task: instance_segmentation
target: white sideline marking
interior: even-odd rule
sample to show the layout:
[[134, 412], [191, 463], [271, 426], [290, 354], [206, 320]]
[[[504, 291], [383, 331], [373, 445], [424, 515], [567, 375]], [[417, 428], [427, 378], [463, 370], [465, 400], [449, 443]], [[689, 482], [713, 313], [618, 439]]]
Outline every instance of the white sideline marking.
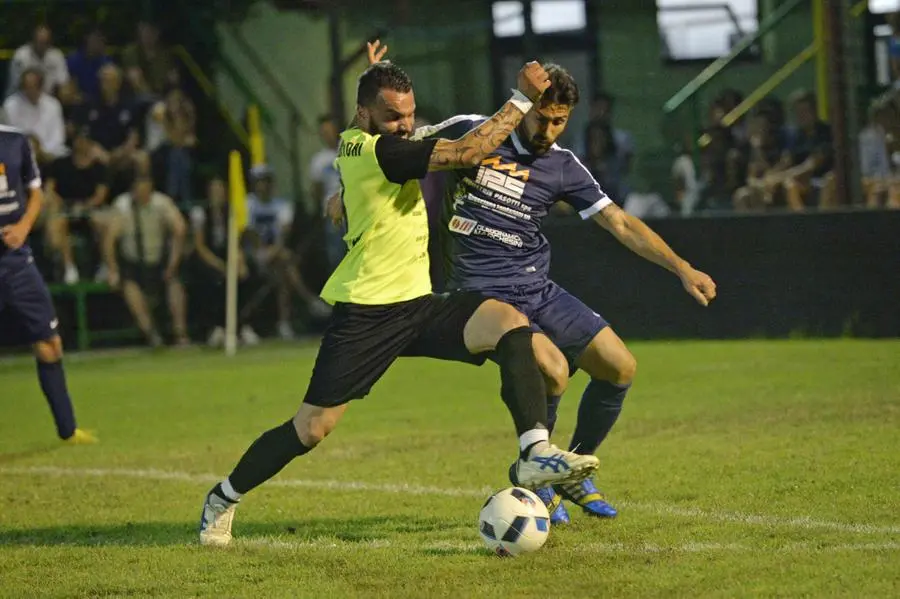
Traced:
[[[576, 544], [566, 547], [554, 547], [554, 551], [573, 553], [639, 554], [740, 552], [757, 553], [761, 551], [769, 553], [830, 552], [881, 551], [900, 551], [900, 542], [843, 544], [824, 546], [814, 543], [795, 543], [773, 548], [729, 543], [686, 543], [673, 545], [608, 543], [589, 542]], [[274, 550], [319, 549], [381, 549], [427, 551], [454, 551], [473, 552], [485, 549], [483, 544], [475, 542], [457, 541], [444, 541], [420, 544], [393, 541], [386, 539], [377, 539], [361, 542], [344, 541], [331, 538], [320, 538], [298, 541], [290, 541], [269, 537], [237, 538], [234, 542], [236, 547], [247, 546]]]
[[[876, 534], [900, 534], [900, 525], [876, 525], [816, 520], [807, 516], [789, 517], [714, 511], [673, 505], [623, 501], [616, 505], [641, 512], [724, 522], [731, 522], [766, 527], [777, 527], [807, 529], [820, 529], [851, 533]], [[153, 469], [93, 468], [65, 468], [50, 466], [34, 466], [30, 467], [0, 467], [0, 474], [36, 475], [111, 478], [134, 478], [161, 481], [173, 481], [210, 484], [222, 479], [221, 475], [201, 474]], [[266, 486], [325, 489], [339, 491], [359, 491], [428, 496], [467, 497], [482, 499], [493, 491], [489, 486], [481, 489], [452, 488], [399, 484], [388, 484], [330, 480], [276, 479], [268, 482]]]

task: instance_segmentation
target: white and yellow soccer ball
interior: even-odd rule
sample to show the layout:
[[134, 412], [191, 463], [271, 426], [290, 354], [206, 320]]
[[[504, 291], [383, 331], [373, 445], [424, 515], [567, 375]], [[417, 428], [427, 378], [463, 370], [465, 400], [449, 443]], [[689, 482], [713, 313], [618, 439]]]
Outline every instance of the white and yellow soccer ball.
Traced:
[[499, 556], [508, 557], [515, 556], [535, 551], [543, 546], [549, 535], [550, 523], [548, 511], [541, 499], [534, 493], [524, 488], [510, 487], [493, 495], [484, 503], [479, 516], [479, 531], [488, 548]]

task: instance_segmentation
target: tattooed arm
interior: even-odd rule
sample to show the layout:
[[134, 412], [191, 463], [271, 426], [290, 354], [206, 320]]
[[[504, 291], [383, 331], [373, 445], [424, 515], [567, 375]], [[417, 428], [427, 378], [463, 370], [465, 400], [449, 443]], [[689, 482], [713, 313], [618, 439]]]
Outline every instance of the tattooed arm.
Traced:
[[518, 76], [518, 93], [504, 104], [502, 108], [489, 119], [457, 140], [438, 140], [431, 154], [428, 166], [428, 171], [447, 170], [476, 166], [486, 157], [504, 142], [522, 120], [534, 102], [538, 101], [550, 83], [546, 72], [537, 62], [529, 62], [521, 69]]

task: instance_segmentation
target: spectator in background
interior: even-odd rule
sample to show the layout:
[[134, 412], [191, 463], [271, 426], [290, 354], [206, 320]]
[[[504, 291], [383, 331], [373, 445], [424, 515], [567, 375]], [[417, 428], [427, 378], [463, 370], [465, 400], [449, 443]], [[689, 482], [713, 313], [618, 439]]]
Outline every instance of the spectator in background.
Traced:
[[343, 240], [344, 230], [343, 224], [337, 226], [327, 215], [328, 198], [340, 191], [340, 177], [334, 165], [339, 141], [339, 133], [337, 124], [331, 115], [325, 115], [319, 118], [319, 134], [323, 147], [312, 157], [309, 168], [310, 177], [313, 182], [311, 194], [318, 203], [323, 216], [326, 250], [329, 267], [329, 273], [334, 270], [346, 253], [346, 245]]
[[828, 125], [818, 119], [816, 98], [813, 93], [801, 90], [793, 94], [790, 101], [794, 118], [794, 126], [789, 135], [788, 144], [779, 167], [767, 175], [765, 183], [767, 193], [775, 193], [780, 187], [783, 191], [785, 202], [791, 211], [802, 211], [816, 202], [817, 195], [832, 167], [833, 156], [831, 131]]
[[100, 95], [99, 72], [102, 67], [112, 62], [111, 58], [107, 55], [105, 37], [102, 31], [98, 28], [92, 28], [85, 37], [83, 47], [71, 54], [68, 58], [68, 70], [73, 82], [77, 82], [77, 88], [85, 98], [93, 100], [99, 99]]
[[765, 209], [772, 204], [774, 197], [766, 190], [766, 177], [775, 172], [781, 160], [783, 150], [775, 130], [776, 124], [768, 114], [759, 112], [750, 119], [749, 126], [749, 151], [746, 184], [734, 193], [734, 206], [736, 210], [741, 212]]
[[55, 95], [56, 89], [70, 78], [64, 55], [60, 50], [52, 45], [52, 33], [48, 26], [42, 24], [35, 28], [31, 42], [20, 47], [16, 50], [9, 66], [7, 82], [7, 96], [14, 92], [21, 79], [22, 75], [26, 70], [35, 69], [43, 75], [42, 83], [44, 92]]
[[615, 134], [609, 123], [599, 120], [594, 120], [587, 127], [586, 134], [585, 163], [588, 169], [609, 197], [620, 206], [624, 205], [630, 191], [624, 179], [630, 165], [630, 153], [621, 151], [618, 147]]
[[714, 211], [731, 210], [733, 193], [744, 184], [744, 157], [731, 134], [730, 130], [721, 125], [715, 125], [708, 128], [704, 136], [707, 143], [700, 152], [700, 200], [698, 206], [699, 210]]
[[[198, 285], [214, 291], [208, 295], [215, 300], [207, 307], [209, 322], [215, 323], [207, 343], [212, 347], [221, 347], [225, 340], [225, 298], [228, 250], [228, 229], [229, 213], [226, 188], [222, 178], [213, 178], [209, 183], [207, 189], [207, 203], [203, 206], [194, 206], [191, 211], [191, 220], [198, 268], [199, 280]], [[249, 275], [248, 261], [243, 251], [240, 251], [238, 261], [238, 275], [239, 279], [238, 302], [245, 301], [251, 291], [248, 287]], [[245, 345], [255, 345], [259, 343], [259, 337], [249, 324], [238, 322], [239, 338]]]
[[[892, 162], [892, 156], [900, 134], [900, 122], [896, 109], [887, 96], [875, 100], [871, 103], [868, 113], [868, 124], [859, 134], [860, 167], [866, 206], [870, 208], [891, 207], [900, 207], [900, 182], [895, 171], [896, 167]], [[834, 193], [835, 180], [831, 177], [826, 188], [830, 193]]]
[[675, 197], [675, 204], [681, 216], [690, 216], [695, 210], [700, 199], [700, 184], [691, 151], [693, 141], [691, 135], [687, 135], [684, 142], [676, 146], [677, 157], [673, 163], [671, 173]]
[[[46, 195], [49, 207], [48, 237], [51, 241], [51, 247], [60, 253], [64, 268], [64, 283], [75, 284], [80, 278], [73, 255], [71, 237], [72, 232], [84, 233], [90, 239], [102, 240], [105, 220], [100, 216], [108, 198], [106, 169], [97, 158], [93, 143], [86, 128], [77, 131], [73, 141], [73, 152], [69, 155], [58, 159], [51, 164], [46, 174]], [[99, 243], [94, 243], [91, 247], [99, 247]]]
[[6, 99], [3, 107], [10, 125], [20, 129], [31, 139], [37, 161], [41, 164], [46, 164], [67, 153], [65, 142], [66, 137], [62, 106], [56, 98], [43, 91], [43, 76], [40, 70], [33, 68], [26, 68], [21, 74], [19, 91]]
[[162, 138], [157, 141], [158, 145], [154, 150], [153, 162], [158, 165], [159, 181], [164, 181], [164, 188], [167, 194], [180, 204], [190, 203], [192, 199], [192, 178], [193, 163], [192, 152], [197, 143], [196, 134], [196, 116], [194, 104], [180, 88], [174, 87], [166, 95], [163, 101], [158, 102], [151, 111], [152, 119], [162, 125]]
[[[613, 96], [605, 92], [599, 92], [591, 102], [589, 116], [589, 123], [584, 132], [581, 155], [587, 158], [588, 150], [588, 138], [591, 131], [596, 131], [597, 127], [602, 127], [608, 132], [607, 136], [611, 138], [615, 149], [618, 181], [617, 185], [627, 191], [628, 187], [627, 179], [631, 172], [635, 150], [635, 145], [631, 133], [615, 127], [613, 116], [615, 101]], [[621, 197], [615, 201], [624, 202], [625, 197]]]
[[[171, 198], [154, 191], [151, 178], [145, 174], [135, 178], [131, 192], [118, 196], [113, 203], [113, 214], [104, 242], [104, 253], [108, 268], [110, 285], [114, 288], [121, 287], [124, 299], [138, 326], [153, 347], [162, 346], [162, 339], [154, 323], [148, 297], [158, 298], [160, 290], [165, 289], [176, 344], [182, 347], [189, 344], [186, 325], [186, 295], [178, 275], [186, 233], [186, 223]], [[115, 249], [120, 243], [121, 264]]]
[[159, 30], [156, 25], [147, 21], [141, 21], [138, 26], [136, 43], [131, 44], [125, 48], [122, 54], [122, 63], [132, 87], [138, 92], [146, 90], [154, 94], [158, 97], [162, 96], [177, 72], [171, 51], [161, 43]]
[[139, 137], [133, 106], [121, 96], [122, 78], [121, 70], [113, 64], [107, 64], [100, 69], [100, 97], [86, 104], [77, 120], [78, 124], [89, 126], [91, 138], [97, 143], [99, 159], [109, 168], [111, 193], [114, 197], [128, 190], [131, 183], [131, 178], [135, 172], [142, 175], [149, 173], [149, 161], [146, 153], [139, 148]]
[[69, 81], [59, 87], [57, 97], [61, 105], [66, 135], [66, 144], [71, 146], [76, 131], [78, 127], [77, 122], [80, 115], [84, 109], [84, 98], [78, 88], [78, 86], [74, 79], [70, 79]]
[[892, 33], [888, 41], [888, 51], [891, 79], [892, 83], [895, 88], [900, 84], [900, 12], [886, 14], [885, 19], [887, 23], [891, 28]]
[[[733, 111], [743, 102], [744, 98], [743, 94], [738, 90], [729, 88], [722, 91], [718, 97], [718, 104], [721, 110], [721, 116], [718, 124], [722, 124], [722, 119]], [[729, 131], [733, 140], [738, 146], [743, 145], [747, 142], [749, 137], [748, 126], [745, 119], [741, 118], [729, 127]]]
[[291, 322], [291, 304], [292, 292], [305, 302], [311, 315], [319, 318], [330, 314], [330, 308], [307, 288], [303, 282], [292, 252], [286, 248], [285, 243], [294, 219], [294, 206], [287, 199], [274, 197], [274, 186], [273, 173], [267, 165], [259, 165], [250, 170], [254, 191], [248, 195], [248, 229], [245, 236], [259, 272], [274, 284], [278, 295], [278, 335], [283, 339], [291, 339], [295, 337]]

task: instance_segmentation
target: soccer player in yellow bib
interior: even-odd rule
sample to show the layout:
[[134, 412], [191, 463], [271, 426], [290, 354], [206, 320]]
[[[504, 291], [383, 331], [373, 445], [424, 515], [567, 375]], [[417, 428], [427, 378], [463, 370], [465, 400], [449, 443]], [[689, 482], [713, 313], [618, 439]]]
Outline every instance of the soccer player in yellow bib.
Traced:
[[525, 316], [507, 304], [470, 292], [433, 295], [429, 273], [427, 213], [418, 180], [429, 171], [475, 167], [507, 138], [549, 85], [547, 73], [536, 61], [524, 65], [518, 76], [518, 89], [496, 114], [458, 140], [410, 141], [416, 105], [408, 74], [392, 63], [372, 64], [359, 78], [355, 124], [342, 134], [336, 164], [341, 178], [348, 253], [323, 288], [322, 297], [335, 306], [331, 322], [325, 333], [303, 403], [293, 418], [263, 434], [250, 446], [230, 475], [207, 493], [201, 515], [200, 542], [206, 545], [224, 546], [230, 542], [234, 510], [243, 495], [274, 476], [293, 459], [309, 452], [332, 431], [352, 400], [362, 399], [399, 356], [422, 356], [482, 365], [489, 353], [501, 368], [501, 395], [513, 418], [521, 449], [514, 468], [518, 484], [534, 488], [548, 484], [583, 480], [598, 467], [597, 457], [560, 450], [549, 442], [545, 383], [535, 353], [552, 352], [563, 366], [566, 358], [545, 338], [534, 335]]

